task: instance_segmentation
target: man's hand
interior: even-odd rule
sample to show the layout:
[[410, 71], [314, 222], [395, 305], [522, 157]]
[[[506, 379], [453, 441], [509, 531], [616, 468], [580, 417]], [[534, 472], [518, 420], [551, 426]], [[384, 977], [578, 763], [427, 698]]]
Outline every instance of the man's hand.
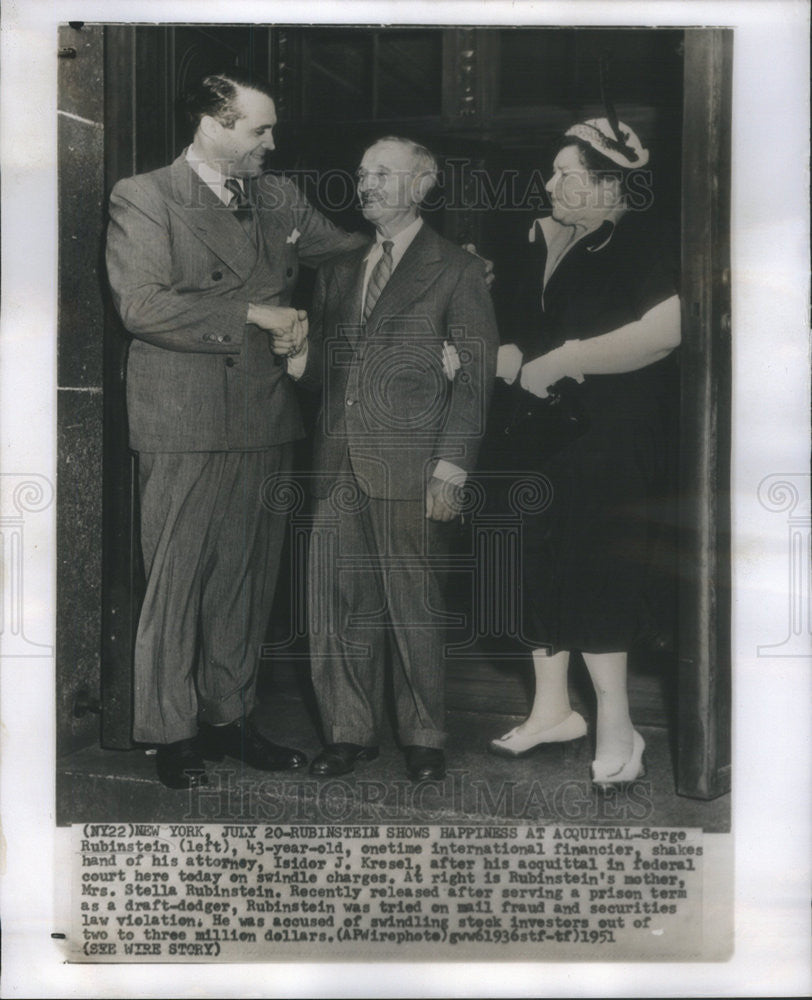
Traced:
[[477, 257], [482, 261], [485, 267], [485, 278], [486, 286], [490, 289], [495, 279], [494, 270], [494, 265], [492, 260], [488, 260], [477, 253], [475, 244], [462, 244], [463, 249]]
[[451, 481], [432, 476], [428, 483], [426, 497], [426, 517], [432, 520], [446, 522], [453, 520], [459, 513], [461, 509], [461, 490]]
[[278, 330], [291, 329], [301, 312], [289, 307], [253, 303], [248, 305], [247, 322], [256, 325], [265, 330], [280, 329]]
[[273, 353], [286, 357], [298, 354], [302, 349], [308, 334], [308, 321], [307, 312], [286, 307], [250, 304], [248, 308], [247, 321], [270, 332], [270, 346]]
[[300, 354], [306, 343], [308, 335], [308, 320], [307, 311], [299, 310], [291, 329], [278, 329], [274, 328], [270, 330], [271, 338], [271, 349], [273, 353], [286, 357], [293, 357]]

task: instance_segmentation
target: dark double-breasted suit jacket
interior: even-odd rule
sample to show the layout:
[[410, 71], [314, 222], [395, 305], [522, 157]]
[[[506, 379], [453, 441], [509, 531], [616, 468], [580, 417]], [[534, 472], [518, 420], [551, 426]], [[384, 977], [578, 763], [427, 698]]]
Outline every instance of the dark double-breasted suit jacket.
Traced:
[[303, 434], [295, 392], [284, 368], [270, 351], [267, 332], [245, 323], [248, 302], [288, 306], [301, 262], [314, 266], [334, 255], [366, 243], [366, 238], [341, 232], [315, 210], [290, 180], [268, 173], [250, 182], [251, 196], [257, 208], [254, 232], [248, 235], [233, 213], [190, 167], [183, 154], [168, 167], [117, 182], [111, 195], [106, 264], [117, 308], [133, 340], [128, 357], [127, 394], [131, 448], [140, 451], [218, 451], [258, 449], [291, 441]]

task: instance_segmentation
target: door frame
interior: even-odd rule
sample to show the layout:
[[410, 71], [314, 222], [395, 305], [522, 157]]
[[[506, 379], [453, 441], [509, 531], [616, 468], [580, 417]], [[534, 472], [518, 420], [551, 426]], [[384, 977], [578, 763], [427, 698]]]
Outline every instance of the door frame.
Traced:
[[730, 228], [732, 62], [733, 36], [732, 29], [697, 29], [685, 31], [682, 202], [682, 309], [680, 455], [679, 484], [680, 508], [680, 591], [679, 595], [677, 789], [680, 794], [709, 800], [731, 790], [731, 611], [730, 466], [732, 414]]

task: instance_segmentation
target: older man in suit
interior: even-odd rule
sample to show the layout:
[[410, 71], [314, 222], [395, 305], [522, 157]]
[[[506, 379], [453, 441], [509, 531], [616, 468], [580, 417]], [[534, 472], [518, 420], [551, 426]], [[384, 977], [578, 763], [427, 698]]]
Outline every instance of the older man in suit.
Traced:
[[[406, 139], [389, 136], [365, 152], [357, 178], [363, 216], [376, 226], [376, 244], [344, 255], [319, 268], [303, 384], [323, 388], [323, 402], [316, 429], [314, 477], [316, 499], [309, 565], [310, 645], [314, 686], [328, 744], [311, 766], [312, 773], [328, 777], [352, 771], [357, 761], [375, 758], [384, 709], [384, 666], [388, 636], [400, 743], [405, 749], [407, 772], [414, 781], [444, 776], [443, 568], [465, 478], [475, 462], [495, 370], [497, 334], [483, 261], [442, 238], [421, 219], [419, 208], [434, 183], [438, 167], [430, 151]], [[334, 571], [323, 560], [322, 528], [337, 533], [338, 564]], [[444, 347], [453, 349], [460, 368], [443, 367]]]
[[266, 154], [274, 148], [275, 106], [266, 86], [234, 72], [209, 75], [187, 98], [187, 111], [195, 130], [192, 144], [170, 166], [118, 182], [111, 195], [106, 264], [117, 308], [132, 339], [126, 383], [131, 447], [138, 452], [142, 543], [147, 580], [135, 649], [134, 739], [158, 745], [157, 774], [168, 787], [183, 788], [206, 781], [203, 758], [216, 760], [228, 755], [267, 771], [305, 766], [304, 754], [269, 742], [251, 722], [257, 666], [272, 601], [285, 521], [262, 507], [259, 494], [265, 478], [289, 470], [293, 441], [304, 434], [295, 393], [284, 358], [296, 354], [306, 334], [306, 314], [288, 308], [300, 262], [313, 266], [369, 240], [342, 232], [317, 213], [289, 180], [263, 171]]

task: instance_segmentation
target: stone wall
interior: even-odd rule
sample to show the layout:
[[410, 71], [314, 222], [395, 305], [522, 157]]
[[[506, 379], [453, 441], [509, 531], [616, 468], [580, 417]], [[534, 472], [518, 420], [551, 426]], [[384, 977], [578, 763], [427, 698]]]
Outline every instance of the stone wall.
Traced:
[[57, 752], [62, 754], [97, 740], [99, 716], [90, 712], [78, 717], [73, 711], [80, 691], [99, 699], [101, 621], [103, 362], [104, 307], [101, 282], [104, 217], [104, 30], [101, 26], [63, 27], [59, 31], [58, 151], [59, 159], [58, 211], [59, 297], [58, 349], [57, 584], [56, 659], [57, 665]]

